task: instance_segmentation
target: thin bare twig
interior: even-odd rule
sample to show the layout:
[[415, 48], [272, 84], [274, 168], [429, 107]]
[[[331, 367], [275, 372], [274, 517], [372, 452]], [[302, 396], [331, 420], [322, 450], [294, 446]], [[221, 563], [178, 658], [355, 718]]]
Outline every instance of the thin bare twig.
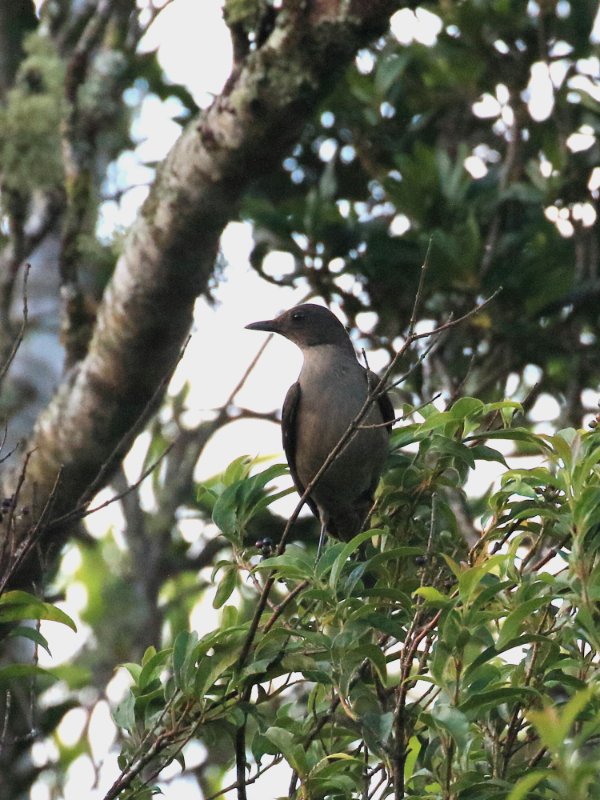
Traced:
[[420, 410], [425, 407], [431, 404], [441, 396], [441, 393], [437, 393], [417, 406], [413, 408], [407, 413], [395, 418], [390, 422], [386, 422], [363, 425], [357, 425], [358, 429], [368, 429], [386, 427], [406, 420]]
[[281, 614], [293, 599], [305, 589], [310, 583], [306, 580], [299, 582], [293, 590], [289, 592], [287, 596], [273, 609], [273, 613], [271, 617], [265, 625], [264, 631], [265, 635], [272, 627]]
[[144, 749], [175, 704], [176, 695], [173, 695], [168, 701], [153, 725], [145, 735], [126, 765], [105, 795], [103, 800], [116, 800], [121, 792], [130, 785], [139, 774], [171, 741], [172, 734], [157, 734], [156, 739], [144, 754]]
[[[57, 474], [52, 488], [47, 498], [43, 508], [33, 527], [28, 530], [23, 539], [15, 551], [10, 553], [10, 564], [0, 579], [0, 596], [4, 591], [9, 581], [24, 562], [31, 552], [46, 524], [46, 519], [50, 512], [55, 500], [62, 475], [62, 468]], [[19, 493], [25, 479], [28, 463], [33, 451], [27, 453], [25, 461], [19, 477], [19, 482], [13, 498], [7, 529], [7, 539], [13, 529], [13, 519]], [[4, 544], [8, 540], [4, 541], [2, 554], [0, 558], [0, 564], [4, 559], [5, 551]]]
[[[20, 448], [21, 444], [19, 441], [11, 449], [8, 453], [1, 457], [0, 458], [0, 465], [9, 459], [10, 459], [13, 454]], [[5, 422], [3, 432], [2, 441], [0, 444], [0, 453], [5, 445], [8, 434], [8, 426]]]
[[140, 25], [140, 34], [139, 39], [141, 39], [149, 29], [161, 12], [174, 2], [174, 0], [163, 0], [160, 6], [157, 7], [151, 4], [149, 8], [147, 6], [144, 10], [148, 17], [147, 21], [142, 25]]
[[24, 483], [29, 461], [32, 455], [33, 451], [29, 451], [26, 455], [18, 477], [16, 489], [12, 497], [6, 521], [6, 533], [0, 545], [0, 565], [4, 563], [8, 551], [8, 557], [11, 561], [13, 554], [12, 550], [13, 544], [12, 539], [14, 531], [13, 521], [14, 517], [14, 508], [21, 489]]
[[88, 508], [84, 505], [80, 505], [76, 509], [53, 520], [49, 524], [53, 526], [58, 525], [63, 525], [73, 521], [82, 519], [103, 509], [121, 500], [139, 487], [143, 482], [159, 465], [162, 461], [174, 447], [174, 443], [170, 443], [162, 452], [142, 473], [139, 478], [125, 489], [112, 496], [105, 501], [94, 507]]
[[2, 382], [23, 340], [25, 331], [28, 323], [28, 306], [27, 283], [31, 266], [28, 262], [25, 267], [22, 295], [23, 300], [22, 311], [22, 321], [18, 332], [14, 340], [8, 356], [5, 362], [0, 368], [0, 383]]
[[[245, 785], [248, 786], [254, 783], [266, 772], [282, 761], [281, 756], [276, 756], [271, 762], [264, 767], [260, 767], [257, 771], [255, 775], [245, 779]], [[225, 794], [238, 788], [237, 781], [206, 797], [206, 800], [215, 800]]]
[[9, 721], [12, 703], [12, 693], [9, 688], [5, 693], [5, 703], [4, 716], [2, 728], [2, 731], [0, 735], [0, 752], [3, 750], [6, 742]]
[[432, 245], [433, 237], [431, 236], [429, 240], [427, 249], [424, 260], [421, 267], [418, 286], [413, 305], [408, 330], [408, 334], [409, 338], [413, 336], [415, 330], [417, 319], [421, 304], [422, 295], [424, 290], [425, 278], [428, 270], [430, 253]]

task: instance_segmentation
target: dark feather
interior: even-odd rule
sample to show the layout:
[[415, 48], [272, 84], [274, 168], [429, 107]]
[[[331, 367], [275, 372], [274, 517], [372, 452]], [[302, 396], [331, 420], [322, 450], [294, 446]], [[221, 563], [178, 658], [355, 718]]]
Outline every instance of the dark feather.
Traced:
[[[296, 420], [298, 408], [300, 401], [301, 391], [299, 382], [295, 382], [289, 389], [285, 398], [282, 411], [282, 423], [281, 423], [283, 446], [294, 484], [301, 497], [304, 494], [305, 488], [299, 478], [296, 469]], [[320, 519], [318, 509], [313, 500], [309, 497], [306, 502], [317, 519]]]
[[[388, 423], [387, 428], [389, 433], [391, 433], [395, 416], [394, 408], [387, 391], [378, 397], [377, 402], [378, 406], [384, 422]], [[380, 379], [375, 373], [370, 370], [368, 372], [368, 382], [370, 391], [374, 388], [378, 386]]]

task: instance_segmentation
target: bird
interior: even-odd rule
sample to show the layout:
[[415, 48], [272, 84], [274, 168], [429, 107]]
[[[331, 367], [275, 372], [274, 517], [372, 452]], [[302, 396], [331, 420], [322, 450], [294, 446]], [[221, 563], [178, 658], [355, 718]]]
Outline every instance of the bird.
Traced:
[[[247, 324], [247, 329], [280, 334], [299, 347], [303, 355], [303, 364], [297, 381], [289, 388], [283, 404], [281, 425], [283, 446], [292, 478], [298, 493], [302, 495], [363, 406], [368, 396], [379, 384], [379, 377], [360, 364], [347, 331], [339, 319], [326, 307], [311, 303], [303, 303], [283, 312], [273, 319]], [[317, 560], [327, 534], [345, 542], [363, 530], [388, 453], [388, 441], [394, 419], [394, 408], [387, 392], [378, 393], [362, 422], [360, 427], [327, 468], [311, 490], [306, 502], [321, 524]]]

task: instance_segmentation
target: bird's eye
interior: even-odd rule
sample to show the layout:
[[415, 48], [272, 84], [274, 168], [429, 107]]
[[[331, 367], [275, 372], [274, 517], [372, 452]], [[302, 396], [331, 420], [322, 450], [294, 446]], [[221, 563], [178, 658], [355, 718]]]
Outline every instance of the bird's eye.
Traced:
[[297, 311], [292, 314], [292, 319], [295, 321], [300, 321], [304, 320], [305, 316], [304, 312], [300, 311]]

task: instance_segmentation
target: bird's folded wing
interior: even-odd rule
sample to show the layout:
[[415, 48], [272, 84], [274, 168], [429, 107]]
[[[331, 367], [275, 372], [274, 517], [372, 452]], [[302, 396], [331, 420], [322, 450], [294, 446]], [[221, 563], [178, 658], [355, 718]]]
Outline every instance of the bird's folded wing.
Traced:
[[[389, 423], [386, 427], [389, 433], [391, 433], [395, 417], [395, 413], [393, 405], [387, 392], [385, 392], [377, 398], [377, 403], [384, 422]], [[368, 372], [368, 383], [370, 392], [379, 386], [380, 377], [370, 370]]]
[[[282, 434], [283, 446], [290, 470], [293, 481], [299, 494], [303, 495], [305, 488], [299, 478], [297, 472], [296, 467], [297, 417], [301, 394], [300, 383], [296, 382], [289, 388], [284, 401], [282, 412]], [[318, 508], [312, 499], [308, 498], [307, 503], [315, 516], [319, 518]]]

